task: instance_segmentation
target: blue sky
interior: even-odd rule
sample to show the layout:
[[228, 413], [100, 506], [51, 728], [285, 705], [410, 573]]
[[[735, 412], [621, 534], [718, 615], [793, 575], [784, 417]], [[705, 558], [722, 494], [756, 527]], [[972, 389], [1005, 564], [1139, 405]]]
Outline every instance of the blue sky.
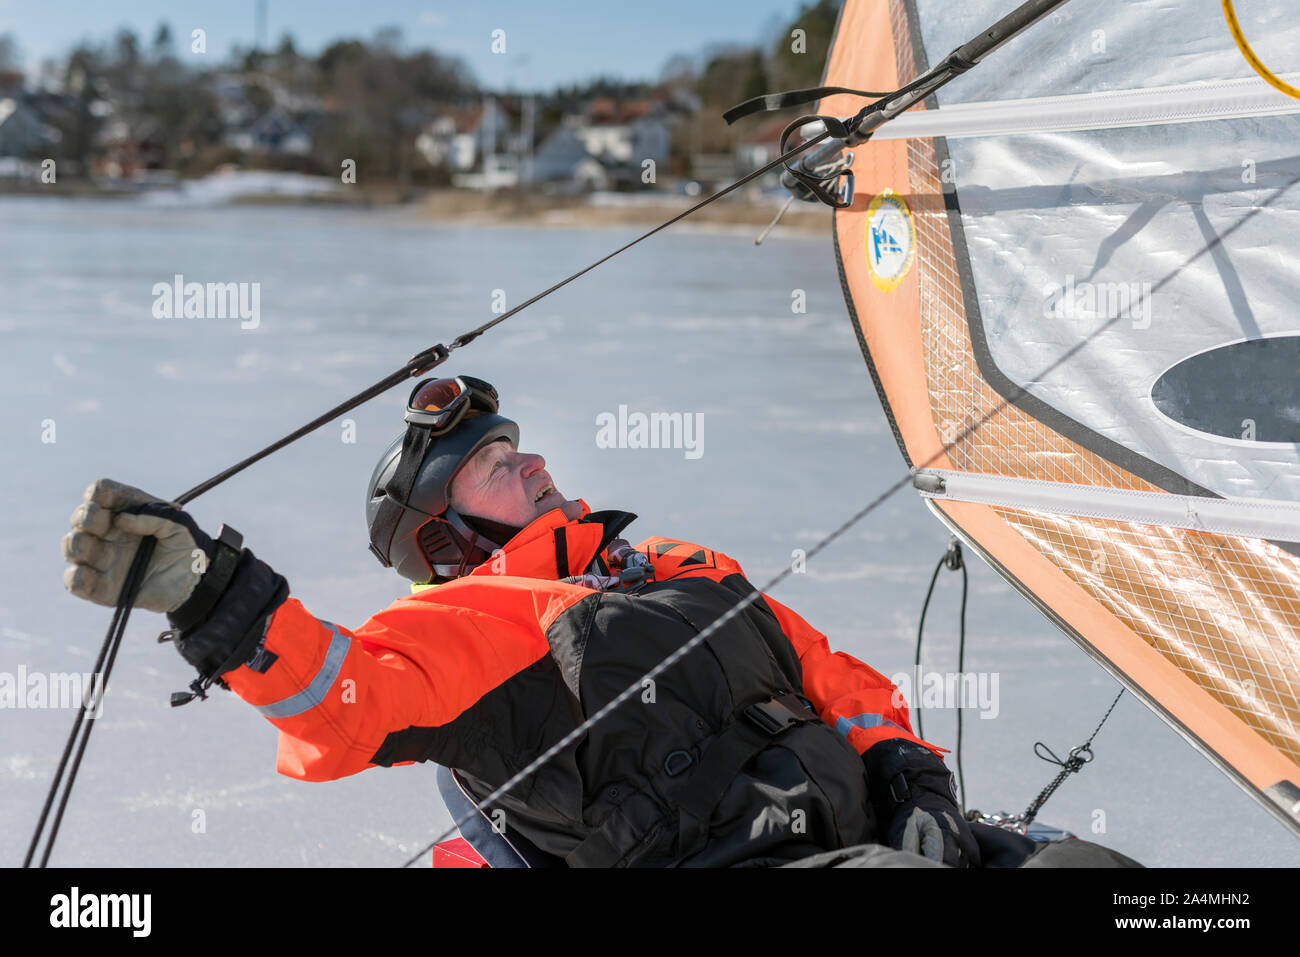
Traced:
[[[547, 88], [604, 74], [629, 79], [655, 79], [671, 54], [695, 54], [711, 44], [765, 41], [801, 8], [800, 0], [624, 0], [620, 2], [511, 0], [451, 3], [420, 0], [268, 0], [267, 33], [273, 45], [286, 32], [292, 33], [300, 50], [316, 52], [336, 37], [371, 37], [378, 28], [392, 25], [402, 29], [407, 47], [427, 47], [461, 56], [482, 83], [490, 87]], [[195, 27], [206, 31], [209, 58], [222, 60], [232, 44], [252, 45], [257, 0], [119, 0], [115, 2], [100, 0], [0, 0], [0, 33], [14, 33], [30, 73], [43, 58], [61, 55], [82, 38], [103, 43], [123, 25], [133, 28], [147, 44], [160, 21], [169, 21], [179, 51], [189, 56], [188, 38]], [[506, 54], [490, 52], [492, 30], [506, 30]]]

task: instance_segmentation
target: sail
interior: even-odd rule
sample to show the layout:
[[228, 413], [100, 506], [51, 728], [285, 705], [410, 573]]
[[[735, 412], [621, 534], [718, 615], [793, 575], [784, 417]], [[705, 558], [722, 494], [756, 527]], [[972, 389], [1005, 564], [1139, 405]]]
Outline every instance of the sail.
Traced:
[[[1237, 52], [1217, 0], [1163, 4], [1101, 0], [1065, 6], [851, 150], [856, 196], [834, 215], [836, 252], [844, 294], [865, 360], [917, 489], [937, 516], [1078, 644], [1235, 781], [1300, 835], [1300, 310], [1300, 103], [1266, 84]], [[897, 89], [1011, 9], [1013, 0], [846, 0], [823, 83], [855, 89]], [[1281, 0], [1237, 0], [1237, 14], [1259, 58], [1294, 84], [1300, 22]], [[850, 117], [865, 101], [840, 93], [821, 100], [819, 113]]]

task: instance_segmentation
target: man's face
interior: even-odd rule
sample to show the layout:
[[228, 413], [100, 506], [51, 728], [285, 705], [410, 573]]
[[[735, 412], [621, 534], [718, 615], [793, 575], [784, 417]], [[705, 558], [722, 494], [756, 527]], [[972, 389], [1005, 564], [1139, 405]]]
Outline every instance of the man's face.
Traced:
[[543, 457], [538, 454], [516, 452], [508, 442], [499, 440], [490, 443], [475, 453], [453, 479], [450, 491], [450, 505], [460, 514], [474, 516], [516, 527], [524, 527], [540, 516], [556, 508], [561, 508], [568, 519], [581, 517], [581, 504], [566, 500], [555, 488]]

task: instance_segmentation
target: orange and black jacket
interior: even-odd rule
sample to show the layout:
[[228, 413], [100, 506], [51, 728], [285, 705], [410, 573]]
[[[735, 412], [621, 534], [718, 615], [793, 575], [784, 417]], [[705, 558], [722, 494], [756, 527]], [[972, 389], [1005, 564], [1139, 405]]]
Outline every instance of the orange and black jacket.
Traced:
[[686, 656], [649, 681], [643, 675], [755, 591], [735, 561], [719, 552], [674, 539], [650, 538], [635, 546], [654, 563], [654, 580], [631, 591], [602, 591], [560, 579], [608, 570], [603, 550], [632, 516], [622, 512], [592, 512], [585, 505], [578, 521], [555, 509], [525, 527], [496, 557], [462, 578], [404, 596], [353, 630], [315, 617], [280, 584], [256, 621], [257, 649], [221, 677], [279, 730], [278, 770], [302, 780], [327, 781], [376, 767], [431, 761], [454, 769], [480, 801], [630, 685], [639, 690], [488, 810], [505, 812], [507, 826], [572, 866], [771, 864], [878, 839], [882, 802], [869, 783], [863, 755], [879, 742], [911, 741], [940, 752], [913, 735], [903, 699], [888, 679], [844, 652], [831, 652], [825, 637], [785, 606], [761, 594]]

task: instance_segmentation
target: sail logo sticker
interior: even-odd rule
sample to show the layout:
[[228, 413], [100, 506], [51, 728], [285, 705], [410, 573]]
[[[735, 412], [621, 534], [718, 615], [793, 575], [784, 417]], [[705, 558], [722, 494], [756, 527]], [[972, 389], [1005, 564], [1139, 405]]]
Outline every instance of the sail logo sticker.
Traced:
[[868, 208], [865, 241], [868, 262], [873, 282], [881, 291], [890, 292], [899, 286], [909, 271], [915, 252], [915, 231], [910, 211], [902, 198], [891, 189], [886, 189], [873, 199]]

